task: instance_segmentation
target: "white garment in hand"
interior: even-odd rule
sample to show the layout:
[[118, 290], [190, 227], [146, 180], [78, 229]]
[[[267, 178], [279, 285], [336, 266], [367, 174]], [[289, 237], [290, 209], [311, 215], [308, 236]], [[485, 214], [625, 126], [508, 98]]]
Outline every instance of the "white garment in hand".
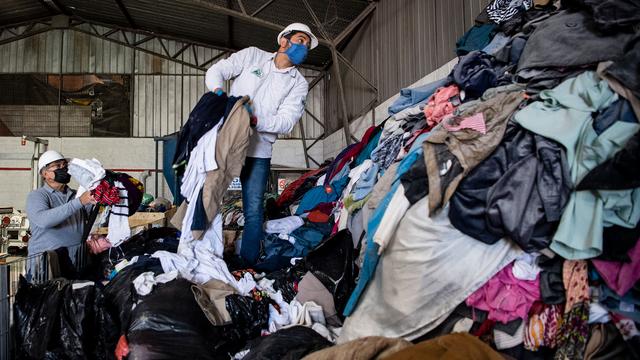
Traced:
[[114, 185], [118, 188], [120, 199], [118, 203], [108, 207], [109, 216], [107, 240], [111, 243], [112, 247], [118, 246], [131, 236], [128, 217], [129, 215], [128, 198], [128, 193], [121, 182], [115, 180]]
[[191, 202], [195, 195], [196, 199], [200, 189], [197, 185], [206, 175], [206, 171], [216, 170], [218, 167], [215, 157], [215, 150], [219, 128], [223, 121], [219, 121], [213, 128], [209, 130], [201, 137], [193, 150], [191, 151], [189, 161], [185, 170], [182, 184], [180, 190], [182, 195]]
[[301, 217], [297, 216], [290, 216], [280, 219], [272, 220], [265, 222], [265, 232], [268, 233], [285, 234], [289, 234], [298, 228], [304, 225], [304, 221]]
[[[96, 188], [100, 182], [105, 176], [106, 173], [100, 162], [96, 159], [85, 159], [85, 160], [74, 158], [69, 162], [68, 169], [69, 173], [78, 183], [83, 189], [92, 190]], [[78, 195], [82, 194], [79, 190]]]

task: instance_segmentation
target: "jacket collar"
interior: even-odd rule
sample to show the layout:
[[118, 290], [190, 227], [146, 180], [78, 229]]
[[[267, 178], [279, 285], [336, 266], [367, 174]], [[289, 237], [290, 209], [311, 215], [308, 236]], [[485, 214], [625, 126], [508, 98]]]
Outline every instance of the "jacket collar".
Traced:
[[268, 59], [270, 62], [270, 66], [272, 66], [273, 70], [274, 71], [280, 73], [289, 73], [292, 78], [295, 78], [298, 71], [296, 71], [296, 66], [292, 66], [284, 69], [278, 69], [275, 65], [275, 61], [274, 61], [277, 54], [277, 50], [276, 52], [271, 53], [271, 55]]

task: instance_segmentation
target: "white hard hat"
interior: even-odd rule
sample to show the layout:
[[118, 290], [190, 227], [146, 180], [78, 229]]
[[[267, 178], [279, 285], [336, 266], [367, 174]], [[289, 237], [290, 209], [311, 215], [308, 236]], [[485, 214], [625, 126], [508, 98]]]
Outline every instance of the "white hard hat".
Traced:
[[39, 157], [38, 164], [38, 172], [39, 172], [46, 166], [51, 163], [56, 161], [66, 159], [58, 152], [53, 150], [49, 150], [45, 152]]
[[293, 23], [289, 25], [278, 34], [277, 39], [278, 45], [282, 37], [287, 34], [293, 31], [296, 32], [301, 32], [305, 33], [309, 36], [311, 40], [310, 49], [314, 49], [318, 44], [318, 40], [314, 34], [313, 34], [308, 26], [302, 23]]

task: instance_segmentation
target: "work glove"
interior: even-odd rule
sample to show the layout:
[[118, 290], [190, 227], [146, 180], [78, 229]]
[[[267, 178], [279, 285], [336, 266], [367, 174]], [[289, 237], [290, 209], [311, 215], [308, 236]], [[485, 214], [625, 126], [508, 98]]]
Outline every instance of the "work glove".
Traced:
[[250, 126], [254, 128], [257, 124], [257, 118], [254, 113], [252, 103], [249, 101], [243, 104], [244, 107], [247, 111], [249, 115], [250, 122]]
[[222, 88], [218, 88], [214, 89], [213, 93], [218, 96], [222, 96], [225, 92], [224, 91]]

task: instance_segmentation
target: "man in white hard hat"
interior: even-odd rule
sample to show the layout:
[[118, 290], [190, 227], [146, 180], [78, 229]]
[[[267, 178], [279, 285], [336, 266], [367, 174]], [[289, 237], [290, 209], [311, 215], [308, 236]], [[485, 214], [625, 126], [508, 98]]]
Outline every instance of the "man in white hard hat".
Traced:
[[269, 52], [253, 47], [246, 48], [211, 66], [206, 73], [206, 84], [209, 90], [220, 94], [225, 80], [234, 79], [229, 94], [233, 96], [249, 96], [252, 100], [251, 119], [256, 131], [252, 139], [241, 175], [243, 206], [245, 221], [241, 246], [241, 256], [250, 266], [258, 260], [260, 245], [264, 237], [263, 226], [263, 199], [270, 168], [272, 146], [278, 135], [290, 133], [303, 114], [308, 90], [308, 82], [296, 67], [303, 63], [309, 50], [318, 46], [318, 40], [306, 24], [294, 23], [287, 26], [277, 37], [278, 51]]
[[71, 178], [68, 172], [68, 161], [57, 151], [49, 150], [41, 155], [38, 162], [38, 170], [44, 181], [44, 185], [38, 189], [33, 191], [28, 195], [26, 209], [32, 235], [28, 244], [28, 255], [33, 255], [67, 246], [72, 261], [75, 261], [75, 251], [81, 243], [85, 222], [91, 209], [92, 205], [96, 203], [90, 192], [83, 193], [80, 197], [76, 197], [76, 191], [67, 186]]

